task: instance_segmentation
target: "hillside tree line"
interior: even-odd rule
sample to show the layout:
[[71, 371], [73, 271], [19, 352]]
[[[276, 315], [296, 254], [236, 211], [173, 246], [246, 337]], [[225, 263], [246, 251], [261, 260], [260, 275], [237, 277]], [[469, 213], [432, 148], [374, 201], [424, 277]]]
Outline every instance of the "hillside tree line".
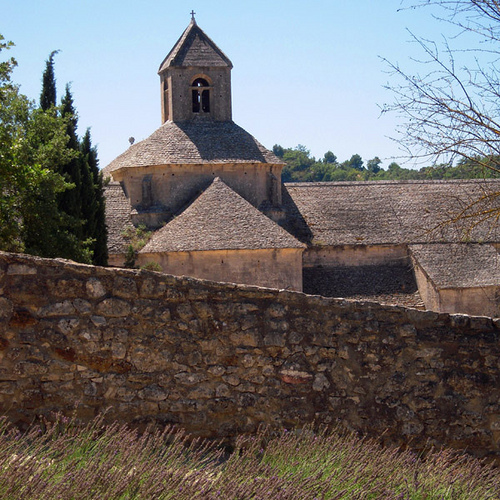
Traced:
[[[287, 163], [282, 172], [282, 182], [312, 182], [345, 181], [406, 180], [472, 179], [477, 178], [499, 178], [500, 174], [497, 167], [500, 163], [500, 156], [479, 157], [470, 159], [462, 158], [454, 164], [444, 163], [423, 167], [417, 170], [402, 167], [396, 162], [391, 162], [385, 169], [382, 160], [377, 156], [365, 162], [359, 154], [352, 155], [350, 159], [340, 162], [332, 151], [327, 151], [322, 158], [316, 159], [305, 146], [299, 145], [294, 148], [285, 148], [276, 144], [273, 148], [274, 154]], [[486, 164], [490, 165], [494, 168], [485, 168]]]

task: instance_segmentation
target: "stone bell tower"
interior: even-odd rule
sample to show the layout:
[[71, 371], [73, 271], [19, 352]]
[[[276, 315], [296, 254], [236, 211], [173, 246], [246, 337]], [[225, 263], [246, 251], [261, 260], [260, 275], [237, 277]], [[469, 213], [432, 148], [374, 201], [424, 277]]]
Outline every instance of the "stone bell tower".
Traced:
[[167, 121], [180, 122], [203, 119], [208, 119], [216, 121], [232, 121], [231, 96], [231, 75], [232, 63], [227, 57], [205, 33], [198, 26], [194, 17], [195, 12], [191, 12], [192, 18], [189, 25], [162, 63], [158, 72], [161, 82], [162, 124]]

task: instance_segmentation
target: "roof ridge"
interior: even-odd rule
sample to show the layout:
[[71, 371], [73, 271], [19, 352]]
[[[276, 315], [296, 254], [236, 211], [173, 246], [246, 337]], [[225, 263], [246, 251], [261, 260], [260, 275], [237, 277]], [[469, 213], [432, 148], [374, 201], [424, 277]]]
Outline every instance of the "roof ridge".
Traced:
[[393, 185], [416, 184], [473, 184], [499, 182], [499, 178], [477, 178], [473, 179], [415, 179], [393, 180], [386, 179], [382, 180], [356, 181], [328, 181], [296, 182], [285, 182], [284, 185], [295, 188], [298, 187], [317, 187], [342, 186], [381, 185]]

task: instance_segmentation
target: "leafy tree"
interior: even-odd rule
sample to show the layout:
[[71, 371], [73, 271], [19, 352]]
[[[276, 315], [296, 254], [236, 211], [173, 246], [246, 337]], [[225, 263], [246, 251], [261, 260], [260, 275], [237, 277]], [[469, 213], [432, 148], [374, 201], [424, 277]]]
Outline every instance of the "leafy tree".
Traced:
[[352, 155], [350, 160], [347, 162], [348, 167], [361, 171], [364, 169], [363, 162], [363, 161], [360, 155], [356, 154], [355, 154], [353, 155]]
[[[85, 249], [81, 247], [69, 230], [69, 222], [66, 216], [58, 210], [57, 195], [69, 187], [57, 170], [56, 165], [70, 161], [75, 154], [67, 148], [66, 121], [57, 115], [54, 109], [46, 111], [34, 108], [33, 103], [20, 93], [18, 87], [11, 82], [11, 72], [16, 65], [16, 61], [12, 58], [0, 64], [0, 249], [11, 251], [25, 251], [36, 255], [71, 257], [76, 256], [82, 260], [86, 260], [87, 256]], [[10, 48], [13, 44], [4, 41], [0, 34], [0, 51]]]
[[137, 251], [135, 250], [133, 245], [129, 244], [126, 251], [124, 265], [123, 263], [123, 267], [132, 269], [136, 268]]
[[284, 148], [279, 145], [275, 144], [273, 147], [273, 153], [279, 158], [283, 158], [284, 152]]
[[335, 154], [331, 151], [328, 151], [324, 154], [323, 163], [332, 164], [338, 163], [337, 162], [337, 158]]
[[310, 153], [304, 145], [299, 145], [292, 149], [285, 149], [282, 158], [287, 165], [283, 170], [283, 175], [286, 180], [291, 180], [300, 181], [311, 180], [309, 174], [309, 170], [315, 162], [314, 157], [310, 157]]
[[56, 107], [56, 83], [54, 71], [54, 57], [59, 51], [56, 50], [51, 53], [48, 60], [46, 62], [46, 67], [42, 79], [42, 89], [40, 99], [40, 105], [42, 109], [46, 111], [52, 107]]
[[370, 160], [368, 160], [367, 165], [367, 170], [373, 174], [377, 174], [381, 169], [380, 165], [382, 162], [378, 156], [376, 156], [376, 157]]
[[[37, 109], [19, 90], [11, 81], [11, 73], [17, 62], [12, 58], [0, 63], [0, 250], [21, 251], [47, 257], [61, 257], [91, 263], [93, 249], [90, 245], [98, 240], [83, 233], [83, 228], [88, 222], [81, 219], [83, 190], [82, 171], [87, 182], [85, 203], [102, 190], [102, 181], [98, 174], [95, 182], [91, 162], [97, 167], [97, 158], [88, 138], [86, 155], [81, 151], [76, 131], [76, 116], [70, 91], [68, 87], [61, 107], [55, 107], [55, 80], [53, 76], [53, 52], [47, 63], [41, 100], [45, 104]], [[0, 35], [0, 52], [13, 46]], [[104, 207], [94, 203], [96, 213], [103, 213]], [[71, 202], [62, 208], [64, 198]], [[107, 254], [100, 249], [100, 254], [107, 258]], [[79, 185], [74, 181], [80, 177]], [[100, 227], [98, 221], [93, 224]], [[72, 194], [66, 198], [67, 192]]]

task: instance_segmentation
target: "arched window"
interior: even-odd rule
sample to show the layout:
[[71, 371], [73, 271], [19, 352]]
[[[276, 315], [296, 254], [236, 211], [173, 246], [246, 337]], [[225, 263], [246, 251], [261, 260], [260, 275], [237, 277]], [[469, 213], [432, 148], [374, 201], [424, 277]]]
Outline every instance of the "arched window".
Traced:
[[192, 111], [195, 113], [203, 112], [204, 113], [210, 113], [210, 88], [209, 84], [206, 79], [200, 78], [196, 78], [193, 82], [191, 87], [192, 91]]

